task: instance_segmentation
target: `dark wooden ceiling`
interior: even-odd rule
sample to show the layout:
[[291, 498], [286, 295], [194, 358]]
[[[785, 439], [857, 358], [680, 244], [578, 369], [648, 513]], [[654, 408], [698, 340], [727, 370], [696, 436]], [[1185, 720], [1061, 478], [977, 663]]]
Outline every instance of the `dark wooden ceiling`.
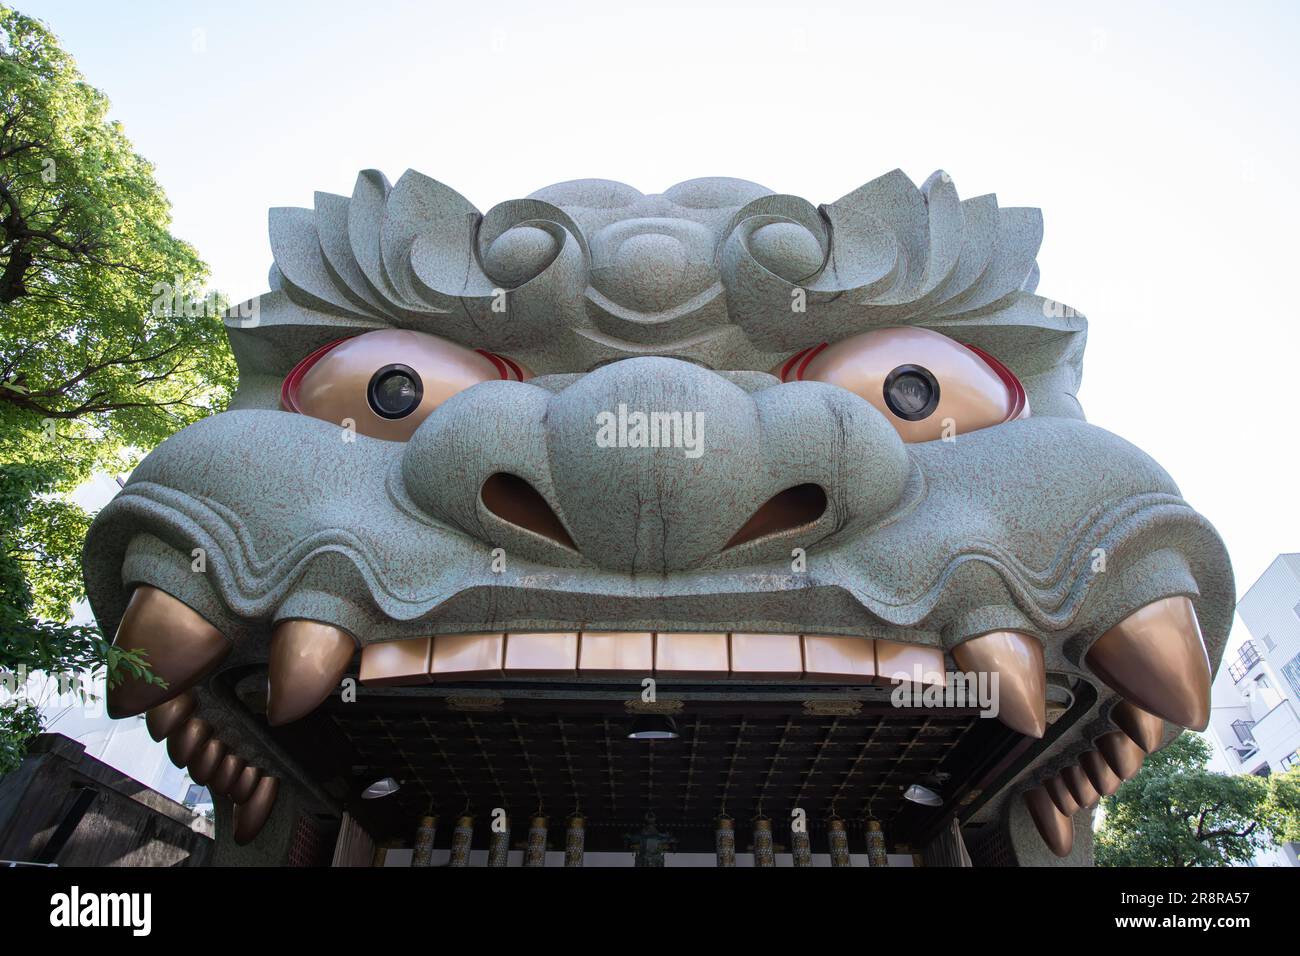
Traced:
[[[515, 844], [525, 840], [529, 818], [540, 808], [551, 820], [553, 849], [561, 846], [565, 817], [579, 809], [587, 820], [587, 849], [622, 850], [627, 836], [643, 827], [647, 813], [686, 850], [712, 850], [716, 817], [724, 812], [737, 820], [739, 846], [749, 845], [750, 820], [761, 812], [777, 821], [777, 843], [783, 843], [781, 825], [796, 807], [806, 811], [815, 851], [825, 852], [824, 821], [834, 812], [848, 821], [854, 852], [862, 852], [861, 835], [852, 835], [868, 814], [882, 821], [891, 844], [918, 847], [940, 819], [971, 798], [970, 785], [996, 756], [1007, 754], [1020, 739], [997, 723], [960, 710], [896, 710], [883, 701], [859, 701], [857, 714], [813, 713], [808, 708], [836, 709], [836, 702], [783, 699], [682, 700], [675, 718], [679, 739], [655, 741], [627, 739], [636, 716], [618, 699], [565, 699], [562, 689], [547, 697], [508, 697], [487, 703], [444, 696], [364, 696], [354, 704], [326, 704], [286, 746], [324, 776], [334, 775], [348, 806], [378, 838], [410, 842], [419, 818], [431, 808], [441, 817], [437, 845], [448, 846], [455, 818], [467, 807], [477, 820], [476, 846], [485, 846], [491, 812], [500, 806], [510, 814]], [[935, 810], [902, 800], [904, 789], [921, 781], [945, 793], [947, 806]], [[367, 784], [386, 775], [401, 781], [400, 792], [376, 802], [354, 798]], [[479, 685], [465, 694], [483, 694], [489, 689]]]

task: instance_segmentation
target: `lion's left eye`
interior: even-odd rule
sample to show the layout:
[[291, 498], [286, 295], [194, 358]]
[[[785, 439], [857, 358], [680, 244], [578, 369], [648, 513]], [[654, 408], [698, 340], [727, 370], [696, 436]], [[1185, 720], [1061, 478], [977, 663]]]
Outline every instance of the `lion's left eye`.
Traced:
[[876, 330], [804, 350], [773, 371], [784, 381], [814, 380], [842, 386], [874, 405], [888, 418], [905, 442], [922, 442], [971, 431], [1030, 415], [1025, 390], [1014, 374], [992, 356], [933, 331], [917, 327], [900, 327]]
[[286, 377], [281, 394], [283, 408], [338, 424], [351, 423], [357, 432], [375, 438], [397, 441], [406, 441], [427, 416], [450, 397], [480, 382], [504, 379], [522, 380], [529, 375], [520, 365], [489, 352], [471, 350], [435, 336], [412, 331], [390, 329], [371, 332], [329, 344], [303, 359]]
[[407, 417], [417, 409], [423, 398], [423, 384], [418, 372], [402, 363], [386, 366], [375, 373], [369, 384], [367, 396], [370, 408], [383, 418], [393, 420]]

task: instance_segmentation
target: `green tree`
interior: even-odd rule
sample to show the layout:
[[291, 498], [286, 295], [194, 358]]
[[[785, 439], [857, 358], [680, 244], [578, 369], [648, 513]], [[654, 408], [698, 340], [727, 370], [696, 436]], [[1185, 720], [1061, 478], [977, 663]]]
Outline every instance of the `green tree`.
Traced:
[[129, 466], [131, 457], [224, 402], [234, 379], [234, 366], [215, 309], [193, 307], [207, 274], [194, 249], [170, 233], [170, 207], [149, 163], [134, 152], [119, 123], [107, 120], [108, 100], [82, 78], [71, 58], [41, 23], [0, 5], [0, 461], [26, 461], [33, 455], [63, 464], [62, 484], [84, 478], [93, 468]]
[[[236, 376], [219, 317], [220, 301], [201, 295], [207, 272], [193, 248], [170, 233], [170, 207], [149, 163], [135, 153], [120, 124], [109, 120], [106, 96], [87, 83], [53, 34], [41, 23], [0, 4], [0, 536], [0, 669], [33, 671], [106, 670], [111, 682], [147, 663], [119, 656], [95, 629], [67, 624], [72, 603], [81, 597], [80, 548], [89, 519], [65, 494], [96, 471], [122, 472], [167, 435], [225, 405]], [[0, 750], [33, 732], [30, 714], [0, 710]]]
[[1274, 836], [1279, 843], [1300, 843], [1300, 766], [1294, 766], [1284, 774], [1274, 774], [1267, 778], [1268, 790], [1266, 801], [1266, 813], [1274, 822]]
[[[1271, 844], [1286, 831], [1285, 813], [1275, 799], [1270, 799], [1270, 780], [1258, 776], [1217, 774], [1206, 769], [1211, 749], [1202, 737], [1185, 732], [1164, 749], [1148, 757], [1139, 773], [1103, 802], [1106, 819], [1096, 835], [1096, 861], [1101, 866], [1159, 866], [1164, 867], [1219, 866], [1250, 861], [1256, 851]], [[1296, 790], [1281, 790], [1281, 800], [1295, 799]]]
[[[69, 624], [73, 599], [80, 596], [80, 568], [77, 560], [87, 521], [85, 513], [73, 505], [47, 496], [53, 489], [57, 470], [48, 465], [0, 465], [0, 529], [5, 529], [0, 544], [0, 672], [17, 687], [27, 675], [39, 671], [51, 675], [92, 675], [103, 670], [111, 683], [129, 674], [157, 681], [137, 652], [124, 653], [105, 640], [96, 627]], [[38, 710], [28, 701], [21, 697], [0, 706], [0, 775], [15, 768], [25, 753], [25, 742], [41, 730]], [[39, 597], [31, 582], [40, 582]]]

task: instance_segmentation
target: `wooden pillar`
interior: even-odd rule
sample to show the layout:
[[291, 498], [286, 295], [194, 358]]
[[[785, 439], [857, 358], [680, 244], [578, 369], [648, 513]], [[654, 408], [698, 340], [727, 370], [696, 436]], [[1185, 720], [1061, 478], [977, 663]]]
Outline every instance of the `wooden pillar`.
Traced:
[[839, 818], [832, 818], [828, 825], [828, 835], [831, 863], [832, 867], [847, 867], [851, 866], [847, 832], [843, 820]]
[[487, 864], [488, 868], [503, 868], [507, 866], [508, 860], [510, 833], [510, 818], [506, 816], [501, 819], [501, 829], [497, 830], [495, 822], [491, 829]]
[[548, 817], [538, 815], [532, 818], [523, 862], [524, 867], [533, 868], [544, 867], [548, 828]]
[[868, 820], [866, 826], [866, 837], [868, 860], [870, 867], [888, 867], [888, 862], [886, 844], [880, 822], [876, 820]]
[[755, 822], [753, 845], [753, 850], [755, 861], [755, 866], [762, 868], [775, 867], [775, 860], [771, 820], [765, 817], [759, 817]]
[[463, 815], [458, 819], [453, 833], [450, 862], [450, 867], [468, 867], [472, 843], [474, 820], [473, 816]]
[[735, 837], [734, 820], [724, 815], [718, 818], [716, 834], [716, 851], [718, 867], [732, 868], [736, 866], [735, 855]]
[[812, 867], [811, 843], [806, 825], [798, 826], [792, 824], [791, 835], [791, 843], [793, 863], [794, 867]]
[[422, 817], [417, 831], [412, 862], [412, 867], [428, 867], [432, 865], [433, 848], [438, 818], [432, 815]]
[[585, 819], [580, 815], [576, 814], [569, 819], [566, 834], [564, 867], [583, 867], [585, 841]]

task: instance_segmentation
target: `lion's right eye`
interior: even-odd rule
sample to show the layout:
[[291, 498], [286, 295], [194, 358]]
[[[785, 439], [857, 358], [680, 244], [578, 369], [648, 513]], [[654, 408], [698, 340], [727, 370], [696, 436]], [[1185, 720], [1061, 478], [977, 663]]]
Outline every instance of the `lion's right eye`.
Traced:
[[386, 420], [406, 418], [420, 406], [423, 396], [423, 384], [418, 372], [402, 363], [386, 366], [375, 373], [369, 384], [367, 396], [370, 408]]
[[844, 387], [879, 408], [906, 442], [927, 442], [952, 434], [969, 432], [1030, 415], [1024, 388], [1013, 373], [989, 354], [933, 331], [917, 327], [896, 327], [879, 329], [846, 338], [836, 343], [804, 349], [774, 371], [783, 381], [814, 380]]
[[480, 382], [503, 379], [524, 380], [528, 373], [515, 363], [489, 352], [468, 349], [430, 334], [392, 329], [374, 331], [336, 342], [312, 353], [291, 371], [282, 388], [282, 405], [287, 409], [341, 425], [350, 421], [358, 433], [385, 440], [406, 441], [432, 411], [452, 396]]

